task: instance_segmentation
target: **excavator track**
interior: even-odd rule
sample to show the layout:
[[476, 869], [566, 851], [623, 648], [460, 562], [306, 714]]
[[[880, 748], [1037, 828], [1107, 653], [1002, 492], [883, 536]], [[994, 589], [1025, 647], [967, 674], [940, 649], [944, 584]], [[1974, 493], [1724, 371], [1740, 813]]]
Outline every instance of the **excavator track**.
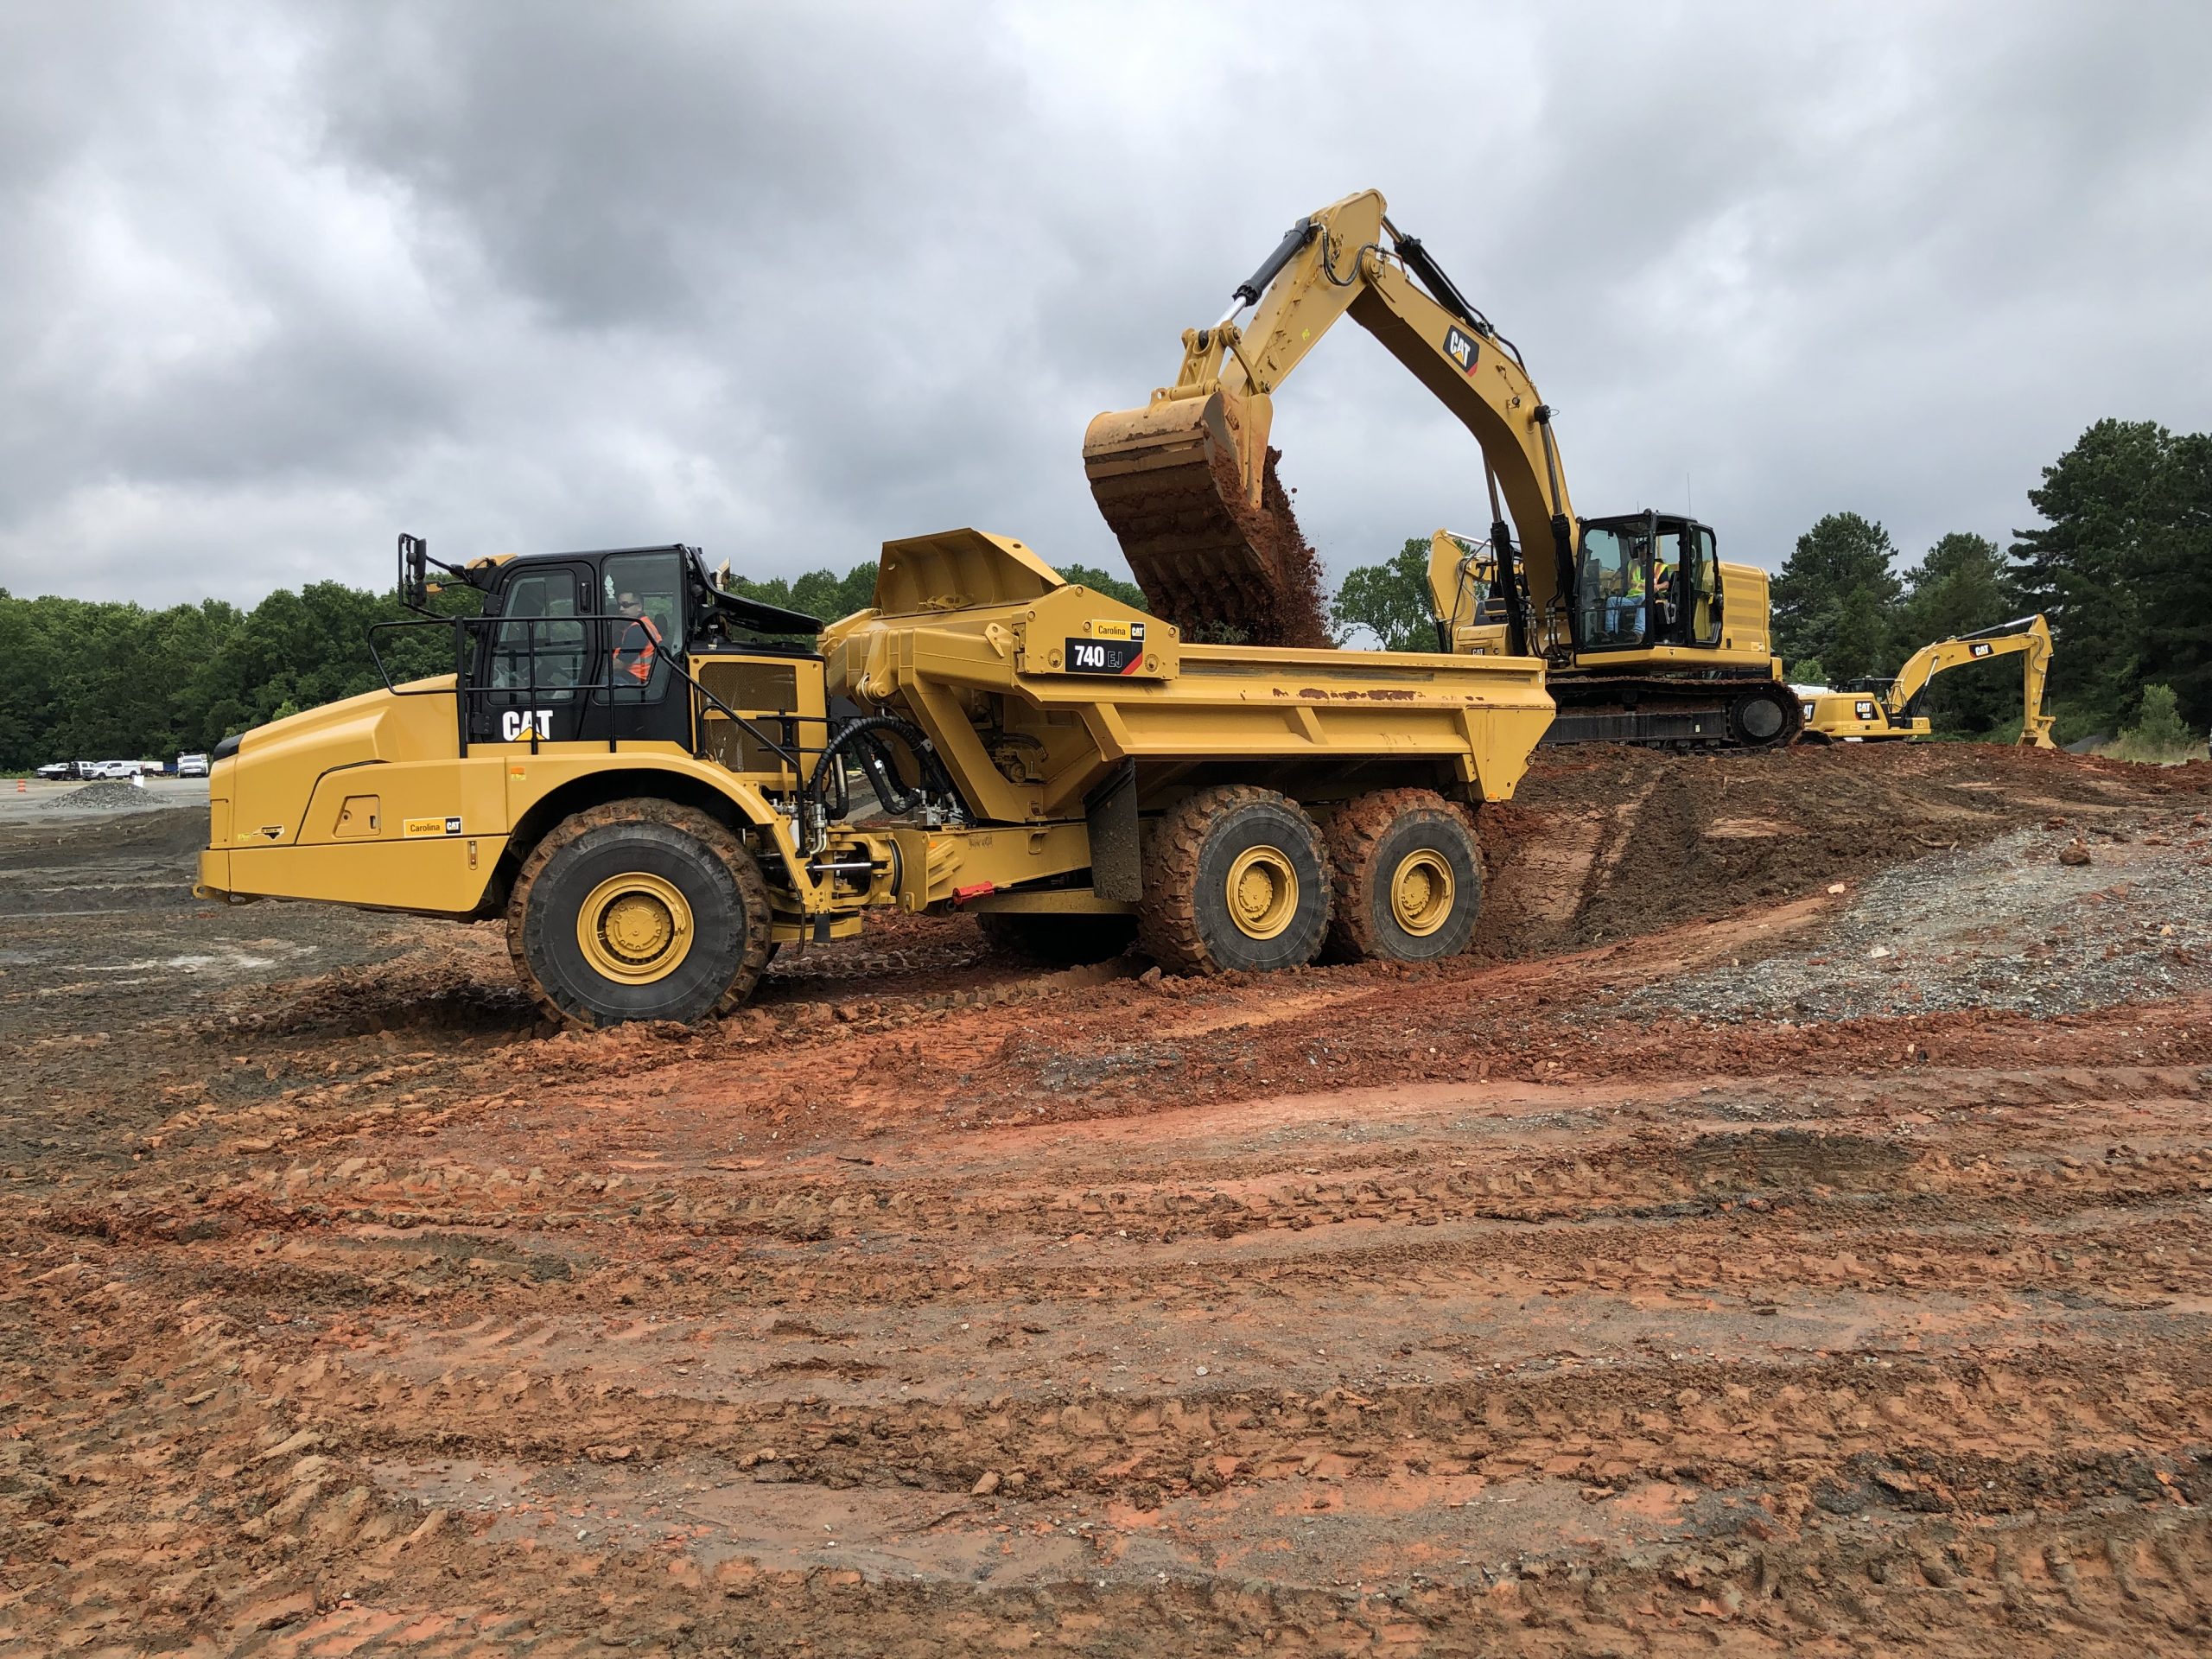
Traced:
[[1800, 734], [1802, 706], [1789, 685], [1764, 677], [1685, 678], [1640, 676], [1563, 674], [1547, 679], [1558, 711], [1540, 744], [1552, 747], [1585, 742], [1611, 742], [1709, 749], [1755, 750], [1783, 747]]

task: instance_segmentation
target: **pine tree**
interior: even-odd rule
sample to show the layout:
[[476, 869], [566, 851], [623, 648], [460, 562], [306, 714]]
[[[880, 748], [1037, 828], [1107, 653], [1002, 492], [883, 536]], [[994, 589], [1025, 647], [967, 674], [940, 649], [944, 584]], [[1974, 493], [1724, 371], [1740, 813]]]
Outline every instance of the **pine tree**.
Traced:
[[1771, 587], [1775, 639], [1785, 663], [1817, 657], [1835, 685], [1893, 673], [1902, 655], [1897, 646], [1897, 613], [1904, 588], [1891, 564], [1897, 551], [1883, 525], [1851, 512], [1827, 514], [1802, 536]]
[[[2173, 436], [2158, 423], [2105, 420], [2094, 423], [2058, 461], [2043, 470], [2043, 484], [2029, 492], [2030, 503], [2047, 523], [2043, 528], [2016, 531], [2011, 552], [2017, 580], [2032, 607], [2049, 615], [2056, 638], [2052, 677], [2053, 696], [2072, 705], [2070, 723], [2082, 730], [2115, 731], [2134, 707], [2147, 669], [2164, 671], [2148, 659], [2151, 617], [2165, 601], [2147, 580], [2171, 536]], [[2212, 625], [2212, 619], [2199, 615], [2196, 626]]]
[[[1902, 644], [1910, 651], [1927, 644], [1992, 627], [2020, 617], [2025, 608], [2000, 549], [1988, 538], [1968, 532], [1954, 532], [1942, 537], [1906, 576], [1906, 596], [1901, 622]], [[1930, 682], [1915, 710], [1929, 717], [1936, 731], [1986, 732], [2019, 720], [2021, 658], [2008, 656], [1951, 671]]]

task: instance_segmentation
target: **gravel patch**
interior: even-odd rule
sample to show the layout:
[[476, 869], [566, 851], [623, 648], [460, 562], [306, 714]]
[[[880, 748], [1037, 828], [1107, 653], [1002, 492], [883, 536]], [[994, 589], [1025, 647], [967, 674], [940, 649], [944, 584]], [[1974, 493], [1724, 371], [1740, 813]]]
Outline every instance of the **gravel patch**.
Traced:
[[2177, 825], [2091, 839], [2089, 864], [2069, 867], [2057, 861], [2072, 829], [2021, 830], [1974, 849], [1938, 853], [1870, 878], [1820, 935], [1794, 950], [1642, 988], [1624, 1001], [1625, 1016], [1690, 1015], [1720, 1024], [1771, 1020], [1826, 1021], [1969, 1009], [2060, 1014], [2212, 989], [2212, 861], [2204, 830], [2184, 818]]
[[176, 804], [149, 788], [138, 787], [123, 780], [107, 779], [94, 782], [39, 803], [43, 810], [79, 812], [162, 810]]

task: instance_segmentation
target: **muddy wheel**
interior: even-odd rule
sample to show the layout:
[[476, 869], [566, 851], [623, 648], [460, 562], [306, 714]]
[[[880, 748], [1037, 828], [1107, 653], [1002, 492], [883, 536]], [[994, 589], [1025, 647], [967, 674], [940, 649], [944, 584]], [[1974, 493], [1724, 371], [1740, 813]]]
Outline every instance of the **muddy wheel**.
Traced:
[[1154, 826], [1146, 861], [1138, 943], [1169, 973], [1199, 974], [1283, 969], [1312, 962], [1326, 936], [1332, 904], [1328, 858], [1319, 830], [1296, 803], [1274, 791], [1247, 786], [1220, 786], [1198, 791], [1169, 810]]
[[1737, 742], [1751, 747], [1789, 741], [1802, 724], [1802, 715], [1796, 699], [1782, 689], [1763, 688], [1741, 694], [1729, 708], [1729, 724]]
[[996, 952], [1029, 964], [1048, 968], [1064, 968], [1103, 962], [1121, 955], [1136, 938], [1137, 922], [1135, 916], [1009, 912], [982, 912], [976, 918], [986, 943]]
[[1481, 902], [1481, 861], [1478, 845], [1465, 819], [1439, 795], [1425, 789], [1380, 791], [1356, 798], [1330, 816], [1325, 832], [1334, 875], [1335, 901], [1330, 943], [1332, 955], [1408, 962], [1430, 961], [1462, 953], [1471, 941]]
[[563, 820], [531, 852], [518, 876], [507, 911], [509, 945], [524, 985], [548, 1014], [569, 1023], [597, 1027], [632, 1020], [692, 1021], [736, 1007], [749, 995], [769, 957], [770, 909], [767, 889], [753, 857], [729, 830], [698, 810], [653, 799], [631, 799], [588, 809]]

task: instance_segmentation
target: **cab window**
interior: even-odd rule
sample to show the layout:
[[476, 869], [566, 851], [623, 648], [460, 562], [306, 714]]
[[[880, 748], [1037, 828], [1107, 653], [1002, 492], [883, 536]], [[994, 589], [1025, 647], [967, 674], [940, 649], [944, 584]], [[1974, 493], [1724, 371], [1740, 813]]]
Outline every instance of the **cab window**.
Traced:
[[1689, 644], [1704, 646], [1719, 645], [1723, 620], [1717, 556], [1713, 531], [1697, 525], [1691, 543], [1692, 565], [1682, 584], [1685, 604], [1688, 607], [1685, 637]]
[[1643, 643], [1645, 626], [1647, 536], [1625, 527], [1600, 525], [1586, 528], [1579, 576], [1581, 644], [1586, 647], [1622, 647]]
[[609, 555], [601, 563], [600, 586], [601, 611], [606, 620], [611, 683], [619, 700], [652, 700], [664, 694], [670, 675], [670, 653], [680, 653], [685, 639], [683, 559], [673, 550]]
[[490, 684], [493, 690], [540, 690], [569, 694], [585, 680], [587, 658], [584, 622], [577, 617], [578, 585], [575, 573], [565, 568], [520, 575], [508, 582], [500, 608], [501, 620], [494, 634]]

